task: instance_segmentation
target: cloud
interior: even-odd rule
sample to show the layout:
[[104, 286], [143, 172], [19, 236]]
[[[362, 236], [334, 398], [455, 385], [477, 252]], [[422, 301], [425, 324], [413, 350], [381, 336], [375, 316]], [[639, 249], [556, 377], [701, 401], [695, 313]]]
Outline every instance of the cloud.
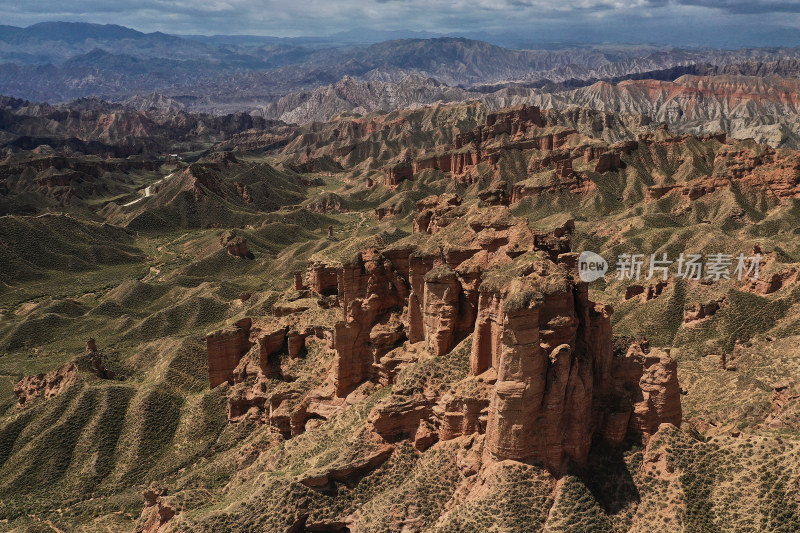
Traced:
[[793, 0], [788, 1], [784, 0], [759, 0], [755, 1], [751, 0], [677, 0], [680, 5], [710, 8], [725, 11], [736, 14], [754, 14], [777, 13], [800, 13], [800, 2]]
[[[558, 0], [390, 0], [173, 0], [28, 0], [0, 0], [5, 24], [24, 25], [50, 20], [61, 20], [119, 24], [145, 31], [159, 31], [176, 34], [251, 34], [284, 36], [323, 35], [365, 27], [381, 30], [414, 30], [444, 33], [495, 34], [516, 33], [537, 39], [570, 41], [590, 38], [632, 42], [674, 38], [679, 45], [682, 39], [730, 35], [734, 37], [767, 35], [765, 28], [795, 28], [800, 26], [800, 2], [788, 0]], [[708, 16], [698, 16], [698, 11], [708, 11]]]

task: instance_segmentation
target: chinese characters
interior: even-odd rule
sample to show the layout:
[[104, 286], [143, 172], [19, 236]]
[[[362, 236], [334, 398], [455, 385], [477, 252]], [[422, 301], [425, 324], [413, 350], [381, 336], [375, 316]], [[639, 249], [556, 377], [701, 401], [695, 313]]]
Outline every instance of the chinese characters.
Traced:
[[627, 280], [654, 279], [667, 280], [672, 270], [676, 278], [694, 280], [710, 280], [715, 281], [735, 279], [740, 281], [744, 279], [757, 279], [761, 262], [761, 253], [750, 256], [741, 253], [737, 256], [723, 253], [701, 254], [694, 254], [682, 253], [674, 260], [670, 259], [667, 253], [657, 254], [652, 254], [648, 257], [644, 254], [631, 254], [625, 253], [618, 255], [616, 263], [615, 278], [619, 280]]

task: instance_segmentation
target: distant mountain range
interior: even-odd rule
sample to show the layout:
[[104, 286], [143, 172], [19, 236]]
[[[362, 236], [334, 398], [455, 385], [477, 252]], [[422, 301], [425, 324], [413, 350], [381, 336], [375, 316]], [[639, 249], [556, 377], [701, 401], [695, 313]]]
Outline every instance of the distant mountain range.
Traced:
[[244, 36], [185, 37], [155, 33], [144, 33], [121, 26], [50, 22], [23, 28], [0, 26], [0, 94], [40, 101], [59, 102], [93, 95], [116, 101], [157, 90], [207, 112], [231, 112], [269, 104], [290, 93], [310, 90], [337, 82], [345, 76], [394, 83], [414, 73], [459, 88], [476, 87], [486, 93], [511, 85], [543, 88], [548, 82], [565, 83], [569, 89], [583, 82], [629, 77], [658, 70], [686, 68], [701, 64], [709, 68], [746, 62], [771, 62], [799, 56], [797, 49], [691, 50], [645, 46], [580, 46], [542, 50], [517, 50], [469, 39], [453, 37], [398, 39], [365, 45], [357, 43], [387, 37], [430, 36], [408, 32], [355, 31], [318, 39], [284, 39]]
[[383, 32], [366, 29], [317, 38], [283, 38], [252, 36], [182, 36], [141, 32], [120, 26], [51, 22], [20, 28], [0, 25], [0, 94], [38, 102], [59, 103], [92, 96], [139, 110], [198, 112], [219, 115], [243, 112], [291, 123], [326, 121], [338, 114], [396, 110], [440, 103], [479, 100], [491, 109], [526, 103], [557, 109], [580, 107], [644, 117], [649, 121], [665, 122], [675, 129], [698, 133], [722, 130], [737, 137], [753, 137], [776, 146], [800, 146], [800, 133], [794, 96], [800, 71], [800, 48], [763, 48], [725, 50], [616, 45], [576, 46], [534, 50], [510, 49], [483, 41], [418, 32]]

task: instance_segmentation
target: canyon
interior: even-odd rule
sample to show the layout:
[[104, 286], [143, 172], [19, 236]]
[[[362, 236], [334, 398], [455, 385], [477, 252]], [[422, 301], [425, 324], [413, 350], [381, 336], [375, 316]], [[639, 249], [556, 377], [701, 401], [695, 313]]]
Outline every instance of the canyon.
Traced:
[[[0, 258], [11, 267], [0, 271], [0, 511], [0, 530], [55, 526], [62, 530], [171, 531], [585, 531], [782, 531], [796, 516], [798, 445], [797, 329], [800, 167], [796, 150], [732, 136], [724, 127], [693, 131], [638, 115], [583, 108], [546, 108], [521, 99], [509, 108], [480, 99], [369, 112], [369, 99], [391, 90], [376, 82], [363, 93], [364, 114], [345, 111], [329, 120], [289, 124], [255, 117], [198, 115], [156, 95], [123, 105], [91, 101], [54, 105], [4, 99], [0, 179]], [[719, 253], [760, 257], [759, 277], [689, 279], [615, 276], [615, 259], [621, 254]], [[591, 283], [581, 282], [577, 259], [587, 249], [607, 259], [610, 271]], [[648, 86], [655, 96], [677, 90], [683, 103], [694, 101], [671, 81], [620, 80], [602, 90]], [[364, 80], [351, 79], [323, 97], [338, 98], [363, 89]], [[724, 98], [737, 86], [724, 84], [702, 98]], [[427, 81], [428, 94], [451, 94], [452, 89]], [[742, 107], [750, 94], [743, 84], [737, 90]]]

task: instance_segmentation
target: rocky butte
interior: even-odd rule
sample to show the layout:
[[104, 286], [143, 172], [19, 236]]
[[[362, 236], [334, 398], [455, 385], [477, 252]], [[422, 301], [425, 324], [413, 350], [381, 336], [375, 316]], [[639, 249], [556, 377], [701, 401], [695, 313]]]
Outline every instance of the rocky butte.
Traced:
[[[617, 446], [630, 434], [652, 435], [662, 423], [680, 425], [682, 416], [676, 365], [669, 355], [642, 342], [633, 344], [624, 355], [613, 353], [610, 319], [612, 308], [589, 300], [587, 284], [576, 279], [576, 255], [570, 251], [572, 220], [548, 233], [532, 231], [525, 219], [513, 216], [506, 208], [463, 206], [458, 195], [445, 194], [420, 200], [413, 234], [389, 245], [376, 239], [343, 241], [335, 254], [312, 256], [304, 277], [296, 275], [294, 285], [274, 307], [274, 316], [239, 320], [234, 326], [207, 336], [211, 386], [229, 383], [228, 415], [233, 422], [246, 417], [269, 424], [288, 439], [303, 432], [307, 426], [329, 418], [363, 397], [364, 389], [390, 385], [401, 368], [413, 361], [445, 356], [454, 350], [469, 350], [469, 369], [464, 379], [448, 391], [398, 388], [374, 407], [369, 419], [374, 432], [388, 447], [359, 468], [371, 468], [391, 454], [391, 444], [409, 438], [420, 451], [437, 442], [475, 433], [482, 434], [484, 463], [507, 460], [541, 464], [557, 475], [587, 460], [592, 444], [600, 439]], [[280, 353], [295, 361], [312, 352], [330, 354], [330, 367], [317, 386], [307, 391], [282, 372]], [[326, 480], [308, 480], [309, 487], [324, 484]], [[328, 473], [328, 482], [341, 473]]]

